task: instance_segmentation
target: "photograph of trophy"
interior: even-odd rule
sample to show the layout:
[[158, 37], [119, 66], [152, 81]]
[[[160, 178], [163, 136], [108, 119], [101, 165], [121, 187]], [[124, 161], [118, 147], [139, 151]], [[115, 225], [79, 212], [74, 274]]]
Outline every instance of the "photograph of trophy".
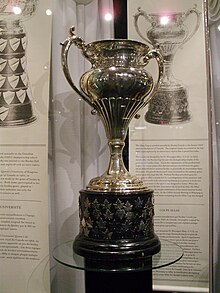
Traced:
[[[139, 110], [146, 106], [159, 86], [163, 73], [163, 58], [157, 49], [150, 49], [147, 45], [140, 42], [123, 39], [105, 40], [97, 41], [87, 44], [79, 37], [74, 34], [74, 28], [70, 28], [70, 35], [62, 44], [62, 65], [65, 76], [71, 87], [93, 108], [92, 112], [99, 116], [104, 125], [110, 151], [110, 159], [107, 171], [102, 175], [91, 180], [85, 189], [80, 191], [79, 203], [80, 223], [80, 231], [73, 244], [74, 251], [79, 254], [91, 259], [129, 259], [135, 257], [143, 258], [156, 253], [160, 251], [160, 242], [154, 231], [153, 218], [154, 214], [153, 197], [153, 191], [144, 185], [142, 180], [130, 174], [125, 168], [122, 155], [129, 124]], [[81, 51], [82, 55], [92, 63], [91, 69], [83, 74], [80, 79], [81, 90], [73, 84], [68, 65], [68, 53], [72, 43]], [[150, 74], [144, 69], [151, 59], [157, 60], [158, 69], [158, 79], [154, 81]]]
[[32, 96], [26, 66], [27, 61], [26, 54], [27, 38], [23, 22], [33, 16], [37, 8], [39, 0], [0, 0], [0, 125], [1, 127], [25, 125], [37, 120], [34, 114], [31, 99], [32, 101]]
[[[134, 15], [134, 25], [137, 33], [143, 40], [155, 47], [155, 45], [159, 44], [162, 55], [164, 59], [164, 75], [159, 88], [149, 103], [148, 110], [145, 116], [145, 120], [150, 123], [157, 124], [175, 124], [187, 121], [189, 121], [191, 116], [189, 109], [188, 95], [186, 87], [178, 80], [173, 76], [172, 67], [175, 54], [179, 48], [191, 39], [198, 29], [200, 24], [200, 14], [196, 7], [190, 9], [186, 12], [178, 12], [176, 13], [172, 12], [164, 14], [165, 13], [152, 13], [148, 14], [140, 8], [138, 8], [138, 12]], [[145, 30], [147, 35], [143, 35], [139, 23], [141, 16], [147, 23]], [[186, 20], [193, 15], [195, 16], [194, 28], [192, 29], [186, 25]]]

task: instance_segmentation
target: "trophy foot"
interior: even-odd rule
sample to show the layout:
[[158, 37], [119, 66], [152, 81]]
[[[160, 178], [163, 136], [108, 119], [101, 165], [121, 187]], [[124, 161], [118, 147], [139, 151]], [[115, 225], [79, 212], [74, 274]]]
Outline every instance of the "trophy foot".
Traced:
[[152, 202], [153, 196], [153, 191], [141, 191], [126, 193], [113, 193], [109, 192], [103, 193], [84, 190], [80, 192], [80, 232], [74, 241], [73, 248], [76, 253], [90, 259], [102, 259], [110, 261], [119, 260], [128, 260], [134, 258], [145, 258], [154, 255], [160, 251], [160, 242], [158, 238], [154, 233], [153, 221], [154, 211], [154, 207]]
[[120, 192], [124, 190], [128, 193], [128, 192], [141, 191], [148, 191], [151, 189], [147, 189], [142, 180], [135, 176], [132, 176], [127, 172], [117, 175], [117, 176], [105, 173], [102, 176], [91, 179], [89, 183], [86, 188], [86, 189], [90, 191], [103, 192]]
[[181, 87], [176, 89], [170, 90], [164, 89], [158, 90], [157, 94], [153, 97], [149, 104], [148, 112], [145, 115], [145, 120], [150, 123], [155, 124], [165, 125], [170, 124], [175, 124], [187, 122], [192, 118], [188, 110], [188, 105], [187, 92], [185, 88]]

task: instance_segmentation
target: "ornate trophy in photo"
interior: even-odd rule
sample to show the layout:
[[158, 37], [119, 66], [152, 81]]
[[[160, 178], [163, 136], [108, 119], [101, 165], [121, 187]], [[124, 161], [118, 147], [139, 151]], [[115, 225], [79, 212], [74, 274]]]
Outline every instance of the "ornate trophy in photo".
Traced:
[[[144, 185], [141, 179], [131, 175], [125, 168], [123, 160], [122, 153], [125, 143], [125, 139], [130, 121], [134, 118], [138, 111], [146, 106], [158, 88], [163, 74], [163, 58], [157, 49], [150, 49], [147, 45], [140, 42], [128, 40], [105, 40], [97, 41], [87, 44], [79, 37], [74, 34], [74, 28], [71, 28], [69, 37], [62, 43], [62, 65], [65, 76], [71, 86], [92, 108], [92, 112], [99, 116], [104, 125], [110, 151], [110, 159], [108, 168], [104, 174], [91, 180], [85, 190], [80, 191], [79, 205], [80, 219], [80, 231], [74, 242], [73, 248], [75, 252], [88, 258], [114, 260], [115, 258], [125, 260], [135, 257], [143, 259], [160, 251], [160, 242], [154, 231], [153, 218], [154, 214], [153, 191]], [[81, 50], [82, 54], [92, 65], [91, 69], [81, 76], [80, 83], [81, 90], [76, 87], [72, 80], [68, 66], [68, 53], [72, 44]], [[145, 67], [151, 59], [156, 60], [158, 67], [158, 78], [154, 81], [150, 74], [146, 71]]]
[[[148, 14], [140, 8], [138, 8], [138, 12], [134, 15], [134, 23], [136, 31], [141, 38], [149, 44], [154, 46], [159, 45], [164, 59], [164, 75], [158, 90], [149, 103], [148, 110], [145, 116], [145, 120], [150, 123], [157, 124], [174, 124], [189, 121], [191, 116], [189, 109], [188, 95], [187, 90], [180, 80], [178, 80], [173, 76], [172, 68], [174, 57], [177, 50], [190, 40], [199, 28], [200, 20], [200, 12], [194, 7], [185, 12], [153, 13]], [[195, 18], [194, 26], [192, 29], [187, 26], [187, 19], [194, 14]], [[141, 28], [138, 21], [143, 17], [146, 22], [145, 35], [142, 34], [143, 26]]]
[[24, 125], [28, 124], [36, 120], [33, 110], [31, 88], [30, 90], [29, 80], [26, 68], [27, 62], [26, 54], [27, 40], [25, 29], [23, 26], [23, 22], [33, 16], [37, 8], [39, 0], [0, 0], [0, 126], [4, 127]]

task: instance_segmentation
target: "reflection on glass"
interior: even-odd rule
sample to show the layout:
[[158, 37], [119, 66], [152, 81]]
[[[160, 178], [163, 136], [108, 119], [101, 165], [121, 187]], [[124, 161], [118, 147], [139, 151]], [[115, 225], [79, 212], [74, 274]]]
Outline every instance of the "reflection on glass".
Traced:
[[113, 15], [110, 13], [106, 13], [104, 17], [105, 20], [107, 21], [111, 21], [113, 19]]
[[160, 23], [161, 25], [165, 25], [169, 23], [169, 17], [167, 16], [162, 16], [160, 19]]

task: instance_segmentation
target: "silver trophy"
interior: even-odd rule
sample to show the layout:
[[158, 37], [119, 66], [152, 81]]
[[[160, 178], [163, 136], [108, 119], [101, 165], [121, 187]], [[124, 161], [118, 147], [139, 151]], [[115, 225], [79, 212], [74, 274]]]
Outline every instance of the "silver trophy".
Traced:
[[0, 0], [0, 126], [6, 127], [11, 126], [24, 125], [32, 122], [37, 118], [34, 114], [31, 99], [32, 101], [32, 97], [26, 66], [27, 60], [26, 55], [27, 37], [22, 23], [33, 16], [37, 8], [39, 0]]
[[[125, 259], [133, 257], [145, 257], [160, 251], [160, 241], [154, 232], [153, 223], [154, 208], [153, 203], [153, 191], [144, 185], [141, 179], [131, 175], [125, 168], [122, 155], [129, 123], [139, 110], [146, 106], [157, 89], [163, 72], [163, 60], [157, 49], [151, 50], [146, 44], [129, 40], [106, 40], [98, 41], [87, 44], [80, 38], [75, 35], [73, 27], [70, 31], [70, 37], [64, 41], [62, 48], [62, 63], [64, 73], [72, 88], [93, 108], [93, 112], [100, 116], [105, 128], [110, 151], [110, 159], [108, 168], [104, 174], [91, 180], [85, 190], [80, 191], [79, 205], [80, 215], [80, 232], [74, 242], [74, 251], [89, 258], [102, 259]], [[82, 75], [80, 82], [81, 90], [76, 87], [72, 80], [68, 66], [68, 51], [72, 44], [79, 48], [85, 58], [89, 60], [92, 65], [91, 69]], [[152, 77], [144, 68], [152, 58], [158, 62], [159, 75], [158, 80], [154, 82]]]
[[[145, 116], [146, 121], [156, 124], [174, 124], [186, 121], [190, 119], [190, 115], [187, 90], [181, 81], [177, 80], [172, 73], [172, 65], [175, 54], [180, 47], [190, 40], [199, 28], [200, 20], [200, 13], [195, 7], [185, 12], [181, 12], [165, 14], [160, 13], [148, 14], [140, 8], [138, 8], [138, 12], [134, 15], [134, 22], [135, 28], [139, 36], [149, 44], [154, 45], [159, 44], [164, 60], [164, 75], [162, 81], [158, 90], [153, 98], [149, 103], [148, 110]], [[145, 28], [146, 33], [144, 36], [139, 26], [140, 16], [150, 25]], [[192, 15], [195, 15], [194, 28], [191, 30], [187, 27], [186, 22], [187, 18]]]

